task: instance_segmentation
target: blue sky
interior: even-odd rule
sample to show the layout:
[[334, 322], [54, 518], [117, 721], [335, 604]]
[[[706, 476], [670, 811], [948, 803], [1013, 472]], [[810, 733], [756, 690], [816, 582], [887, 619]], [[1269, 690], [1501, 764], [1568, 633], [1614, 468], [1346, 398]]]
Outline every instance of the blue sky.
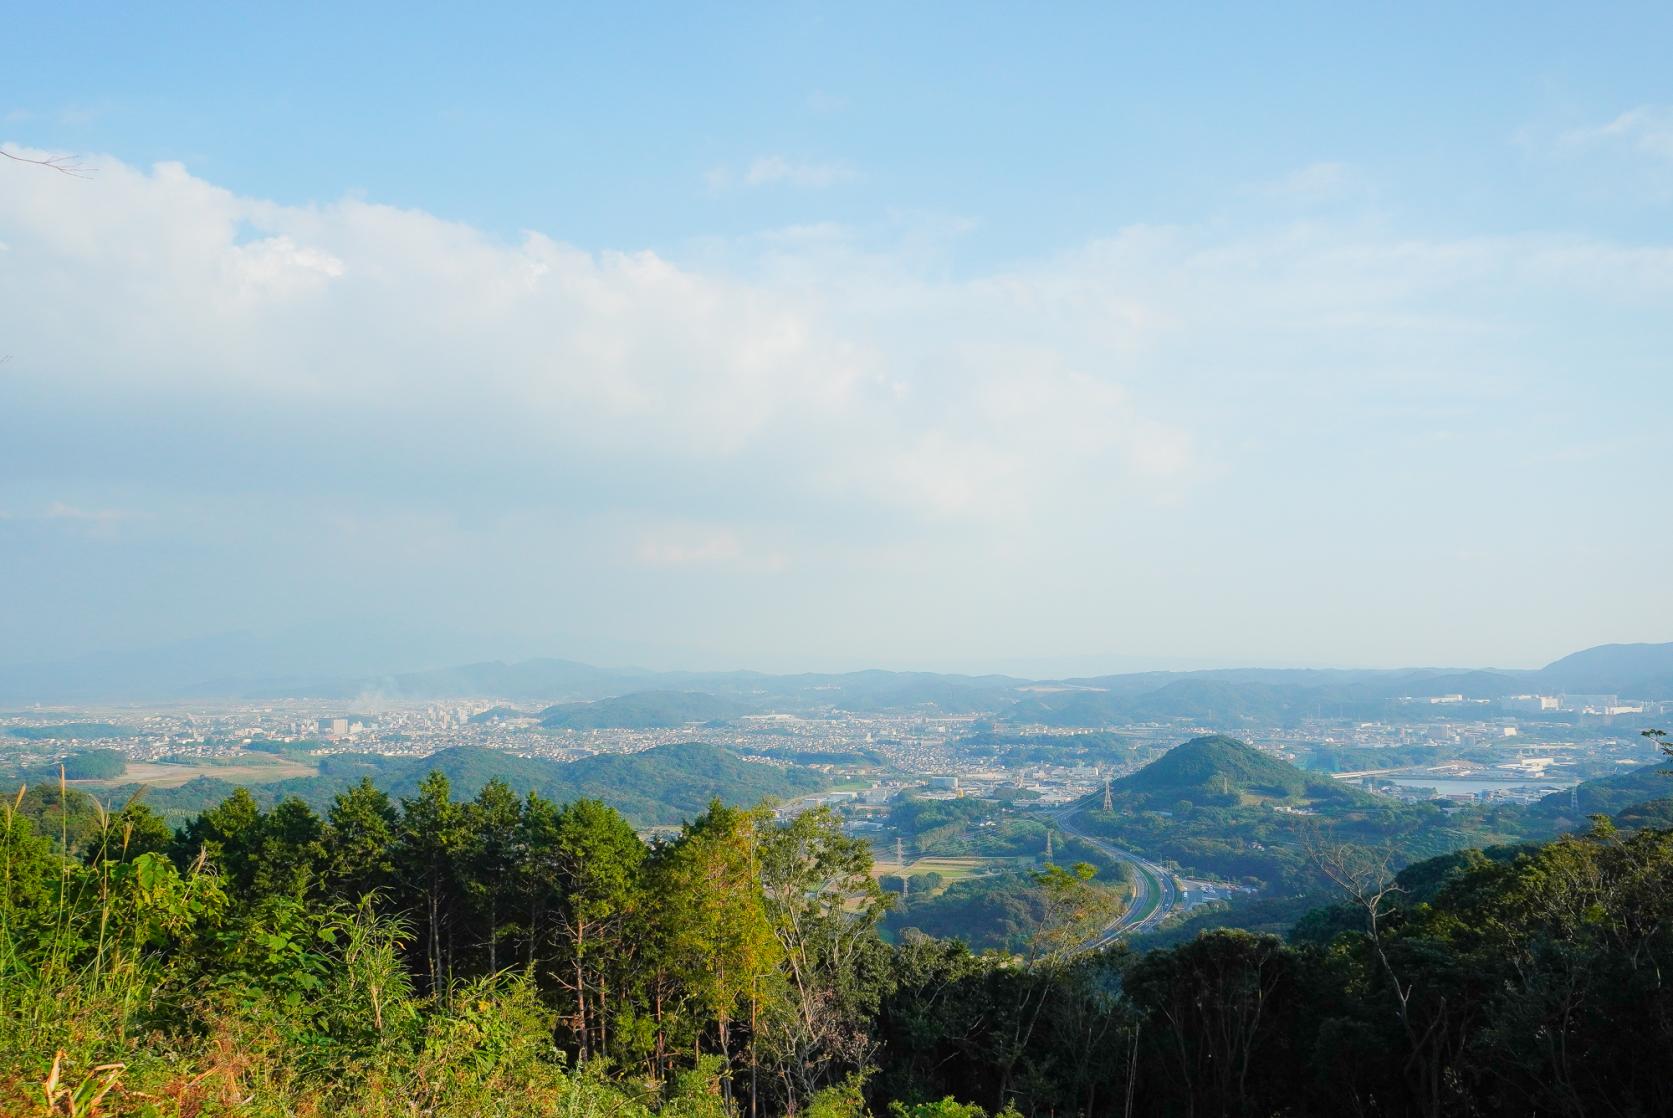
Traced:
[[1152, 662], [1536, 664], [1588, 643], [1673, 636], [1666, 473], [1651, 448], [1673, 419], [1673, 84], [1665, 62], [1673, 15], [1666, 7], [1314, 6], [1136, 11], [1105, 6], [425, 7], [365, 5], [258, 11], [219, 6], [39, 6], [12, 16], [18, 51], [0, 88], [0, 142], [17, 154], [69, 153], [89, 172], [76, 180], [8, 160], [0, 172], [0, 579], [24, 592], [0, 620], [1, 662], [236, 631], [400, 631], [415, 661], [541, 653], [663, 666], [1073, 668]]

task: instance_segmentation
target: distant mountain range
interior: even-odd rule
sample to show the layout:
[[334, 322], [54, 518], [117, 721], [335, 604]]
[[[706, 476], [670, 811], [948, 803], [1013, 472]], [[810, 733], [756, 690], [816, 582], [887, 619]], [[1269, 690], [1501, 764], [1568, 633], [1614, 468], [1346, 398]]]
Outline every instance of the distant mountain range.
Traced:
[[1387, 713], [1393, 699], [1450, 695], [1487, 699], [1522, 693], [1601, 692], [1646, 699], [1673, 699], [1673, 643], [1605, 645], [1571, 654], [1537, 670], [1398, 669], [1387, 670], [1249, 669], [1130, 673], [1060, 680], [872, 670], [847, 673], [660, 672], [631, 668], [603, 668], [561, 659], [481, 662], [441, 669], [390, 674], [268, 674], [279, 662], [238, 641], [193, 643], [144, 653], [100, 655], [57, 663], [0, 667], [0, 702], [11, 705], [163, 700], [312, 698], [350, 702], [360, 699], [493, 699], [535, 707], [637, 697], [638, 716], [612, 713], [613, 708], [543, 711], [557, 725], [606, 725], [600, 717], [628, 725], [660, 725], [646, 695], [680, 695], [691, 716], [669, 724], [733, 717], [748, 711], [994, 714], [1012, 722], [1077, 726], [1174, 719], [1231, 727], [1311, 716], [1378, 717]]
[[[1602, 693], [1643, 700], [1673, 700], [1673, 644], [1604, 645], [1570, 655], [1534, 671], [1421, 669], [1370, 671], [1243, 669], [1096, 677], [1065, 681], [1072, 689], [1045, 693], [1018, 702], [1005, 713], [1011, 721], [1071, 727], [1180, 719], [1227, 727], [1281, 723], [1307, 717], [1381, 718], [1400, 713], [1396, 701], [1403, 698], [1426, 699], [1457, 695], [1469, 700], [1488, 700], [1521, 694]], [[1412, 713], [1427, 716], [1433, 710], [1425, 703]]]

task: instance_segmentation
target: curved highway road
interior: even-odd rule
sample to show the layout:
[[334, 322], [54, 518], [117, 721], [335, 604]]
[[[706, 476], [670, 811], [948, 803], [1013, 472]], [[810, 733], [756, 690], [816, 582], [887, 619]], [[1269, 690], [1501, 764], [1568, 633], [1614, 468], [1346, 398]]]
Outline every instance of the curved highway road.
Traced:
[[1107, 946], [1123, 936], [1152, 930], [1165, 920], [1179, 902], [1177, 881], [1172, 873], [1150, 861], [1085, 832], [1075, 825], [1074, 817], [1083, 806], [1082, 801], [1076, 801], [1048, 816], [1062, 831], [1092, 846], [1110, 858], [1128, 865], [1132, 873], [1135, 886], [1133, 899], [1121, 913], [1083, 946], [1082, 950], [1093, 950]]

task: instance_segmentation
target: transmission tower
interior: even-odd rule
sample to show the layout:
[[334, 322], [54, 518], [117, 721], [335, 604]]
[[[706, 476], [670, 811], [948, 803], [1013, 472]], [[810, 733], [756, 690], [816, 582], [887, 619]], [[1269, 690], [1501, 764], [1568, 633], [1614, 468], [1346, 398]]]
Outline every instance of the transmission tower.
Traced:
[[1044, 856], [1049, 862], [1053, 857], [1052, 832], [1048, 827], [1045, 843], [1045, 847]]
[[1104, 784], [1102, 808], [1105, 813], [1113, 811], [1112, 791], [1112, 787], [1110, 778], [1106, 776]]

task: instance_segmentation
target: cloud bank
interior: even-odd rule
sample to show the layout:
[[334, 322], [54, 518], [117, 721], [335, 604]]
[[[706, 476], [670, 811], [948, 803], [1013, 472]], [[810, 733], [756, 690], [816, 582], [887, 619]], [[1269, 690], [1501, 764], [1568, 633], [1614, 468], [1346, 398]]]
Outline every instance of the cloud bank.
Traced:
[[[130, 628], [169, 619], [186, 632], [356, 604], [551, 632], [554, 652], [646, 647], [679, 629], [678, 647], [742, 659], [781, 644], [921, 659], [983, 635], [983, 649], [1200, 651], [1203, 626], [1253, 627], [1290, 615], [1299, 647], [1339, 621], [1349, 582], [1317, 567], [1380, 546], [1407, 563], [1374, 569], [1400, 594], [1434, 586], [1436, 554], [1514, 556], [1458, 501], [1524, 518], [1574, 485], [1613, 484], [1618, 500], [1649, 496], [1611, 454], [1592, 455], [1589, 474], [1538, 465], [1530, 452], [1630, 438], [1634, 420], [1597, 395], [1666, 404], [1673, 249], [1542, 232], [1498, 237], [1424, 237], [1364, 216], [1123, 227], [1069, 250], [972, 274], [952, 269], [933, 236], [834, 226], [778, 231], [732, 243], [588, 252], [547, 231], [504, 242], [457, 222], [356, 198], [299, 206], [242, 196], [166, 163], [147, 170], [101, 158], [91, 179], [9, 172], [0, 183], [0, 495], [15, 578], [42, 577], [54, 528], [97, 523], [104, 560], [76, 552], [83, 569], [123, 568], [105, 603]], [[1496, 604], [1579, 570], [1585, 556], [1561, 543], [1539, 571], [1470, 583]], [[730, 181], [826, 186], [839, 171], [771, 158]], [[196, 578], [191, 548], [243, 567], [268, 593], [240, 599], [232, 580]], [[37, 640], [63, 602], [50, 589], [0, 636]], [[1349, 172], [1327, 163], [1298, 171], [1296, 194], [1335, 193]], [[1448, 587], [1435, 593], [1438, 619], [1461, 599]]]

